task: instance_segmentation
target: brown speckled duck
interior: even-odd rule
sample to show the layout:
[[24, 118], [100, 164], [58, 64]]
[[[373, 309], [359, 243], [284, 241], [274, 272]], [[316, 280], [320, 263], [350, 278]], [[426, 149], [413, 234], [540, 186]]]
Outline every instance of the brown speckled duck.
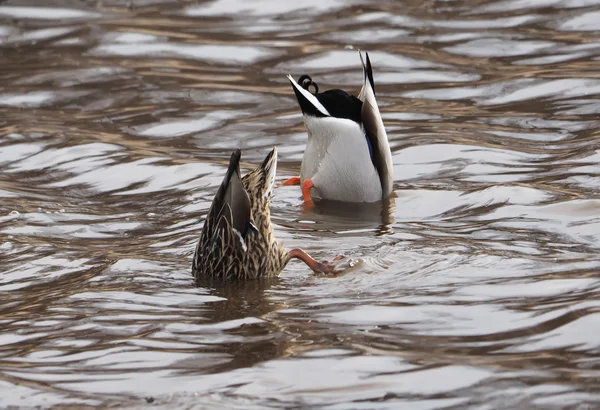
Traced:
[[231, 156], [228, 169], [211, 205], [196, 248], [192, 265], [192, 272], [198, 282], [202, 278], [241, 279], [251, 279], [276, 276], [281, 272], [292, 258], [300, 259], [315, 272], [328, 273], [336, 273], [334, 265], [328, 262], [319, 263], [301, 249], [293, 249], [289, 252], [275, 239], [270, 218], [270, 200], [273, 190], [277, 165], [277, 149], [273, 148], [261, 165], [241, 178], [239, 165], [242, 152], [238, 149]]

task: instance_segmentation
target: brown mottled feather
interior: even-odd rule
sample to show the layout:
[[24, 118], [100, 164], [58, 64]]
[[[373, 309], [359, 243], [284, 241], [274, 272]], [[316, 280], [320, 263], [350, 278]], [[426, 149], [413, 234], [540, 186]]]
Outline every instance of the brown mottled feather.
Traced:
[[284, 248], [275, 239], [270, 219], [270, 202], [277, 162], [277, 152], [275, 147], [267, 156], [261, 165], [240, 179], [239, 171], [240, 151], [238, 150], [232, 154], [227, 172], [208, 213], [193, 259], [192, 272], [198, 282], [201, 278], [208, 277], [227, 279], [248, 279], [278, 275], [290, 259]]

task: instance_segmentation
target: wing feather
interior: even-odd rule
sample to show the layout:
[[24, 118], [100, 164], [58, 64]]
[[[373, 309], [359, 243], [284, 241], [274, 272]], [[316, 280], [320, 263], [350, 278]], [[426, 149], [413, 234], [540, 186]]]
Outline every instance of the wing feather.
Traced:
[[368, 53], [366, 53], [366, 64], [363, 59], [362, 55], [359, 51], [363, 68], [364, 76], [363, 85], [359, 94], [359, 99], [363, 102], [361, 110], [361, 117], [365, 133], [371, 144], [373, 162], [378, 172], [382, 186], [382, 194], [383, 198], [387, 198], [393, 190], [393, 162], [388, 139], [378, 106], [376, 101], [372, 69]]

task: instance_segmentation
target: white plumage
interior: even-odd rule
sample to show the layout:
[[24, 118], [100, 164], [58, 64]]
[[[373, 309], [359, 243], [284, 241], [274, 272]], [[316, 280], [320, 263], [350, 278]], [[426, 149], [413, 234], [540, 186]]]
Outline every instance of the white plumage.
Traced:
[[[391, 151], [383, 122], [376, 101], [370, 61], [367, 53], [367, 64], [362, 59], [364, 76], [363, 85], [357, 98], [341, 90], [330, 90], [326, 92], [313, 94], [296, 82], [288, 75], [303, 113], [303, 118], [308, 134], [308, 140], [302, 161], [300, 178], [301, 182], [311, 180], [313, 186], [311, 193], [315, 198], [348, 202], [375, 202], [386, 198], [393, 192], [393, 167]], [[360, 117], [355, 115], [356, 110], [360, 110]], [[305, 76], [313, 86], [311, 77]], [[345, 113], [345, 109], [352, 112]]]

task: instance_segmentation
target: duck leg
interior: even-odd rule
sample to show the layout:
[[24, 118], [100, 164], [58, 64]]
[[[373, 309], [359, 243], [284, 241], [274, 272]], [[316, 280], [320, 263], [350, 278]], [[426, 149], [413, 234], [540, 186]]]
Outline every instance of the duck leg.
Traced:
[[299, 248], [295, 248], [288, 252], [288, 259], [297, 258], [303, 262], [311, 269], [315, 272], [329, 274], [333, 273], [337, 273], [333, 265], [329, 264], [329, 262], [318, 262], [311, 256], [303, 250]]
[[301, 179], [298, 175], [297, 177], [292, 177], [286, 180], [281, 183], [282, 186], [295, 185], [300, 185], [301, 183]]
[[314, 185], [311, 179], [307, 179], [301, 184], [303, 198], [304, 200], [305, 209], [309, 209], [313, 207], [314, 206], [314, 202], [311, 195], [311, 190], [314, 186]]
[[302, 183], [301, 187], [304, 201], [308, 203], [313, 201], [310, 192], [314, 185], [311, 179], [307, 179]]
[[280, 183], [280, 186], [301, 185], [303, 199], [305, 203], [305, 207], [310, 208], [315, 205], [314, 204], [310, 191], [314, 186], [312, 180], [308, 179], [301, 183], [301, 177], [292, 177]]

